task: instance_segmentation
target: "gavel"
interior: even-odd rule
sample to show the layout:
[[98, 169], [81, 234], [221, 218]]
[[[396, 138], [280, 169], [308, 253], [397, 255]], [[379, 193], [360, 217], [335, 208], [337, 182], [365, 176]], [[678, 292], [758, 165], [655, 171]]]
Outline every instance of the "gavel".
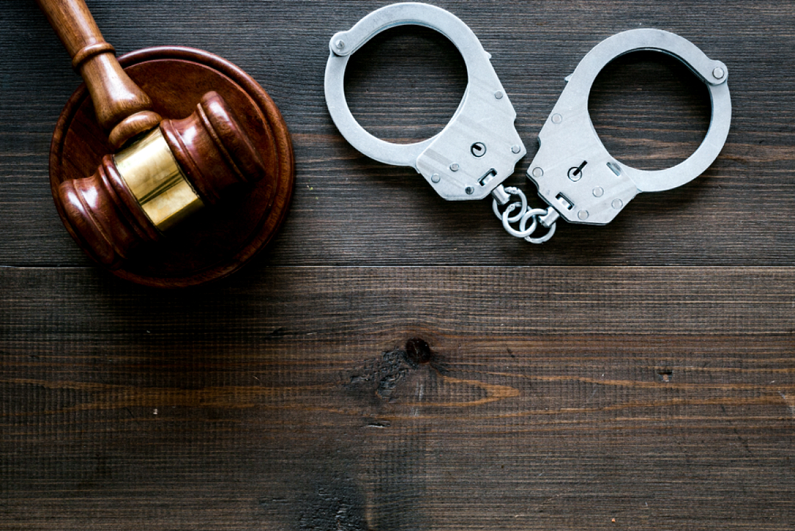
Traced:
[[[36, 0], [71, 57], [74, 69], [83, 77], [92, 101], [96, 120], [108, 134], [108, 142], [115, 152], [104, 155], [93, 175], [65, 180], [52, 189], [68, 230], [86, 252], [97, 262], [110, 269], [120, 268], [142, 243], [161, 241], [172, 228], [204, 207], [218, 203], [228, 190], [265, 179], [280, 179], [277, 149], [252, 140], [233, 110], [221, 95], [211, 90], [201, 97], [190, 116], [164, 120], [153, 108], [153, 101], [125, 72], [116, 58], [114, 47], [105, 41], [83, 0]], [[255, 111], [245, 107], [242, 111], [248, 122]], [[290, 147], [290, 170], [292, 170], [292, 152]], [[272, 137], [272, 131], [266, 131], [268, 139]]]

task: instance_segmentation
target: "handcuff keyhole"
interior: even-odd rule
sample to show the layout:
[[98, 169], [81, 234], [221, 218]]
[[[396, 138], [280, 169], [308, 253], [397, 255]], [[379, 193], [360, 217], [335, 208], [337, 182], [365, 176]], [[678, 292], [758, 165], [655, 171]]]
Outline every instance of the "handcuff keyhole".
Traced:
[[571, 181], [576, 182], [580, 180], [583, 176], [582, 170], [586, 165], [588, 161], [583, 161], [578, 167], [574, 167], [570, 168], [568, 172], [568, 176]]
[[479, 158], [485, 155], [486, 151], [486, 147], [484, 143], [480, 142], [477, 142], [471, 145], [471, 151], [472, 155]]

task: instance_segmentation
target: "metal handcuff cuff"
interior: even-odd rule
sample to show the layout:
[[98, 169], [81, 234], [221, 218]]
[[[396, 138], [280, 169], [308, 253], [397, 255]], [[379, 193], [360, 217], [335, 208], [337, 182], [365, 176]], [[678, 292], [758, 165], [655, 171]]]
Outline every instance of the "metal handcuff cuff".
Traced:
[[[333, 35], [325, 75], [325, 95], [331, 117], [344, 138], [362, 154], [386, 164], [413, 167], [446, 200], [472, 200], [493, 196], [493, 210], [509, 233], [535, 244], [547, 241], [555, 232], [556, 222], [560, 217], [572, 223], [603, 225], [609, 223], [638, 193], [670, 190], [693, 180], [714, 162], [726, 141], [731, 119], [731, 102], [727, 83], [728, 69], [722, 62], [711, 60], [691, 42], [670, 32], [654, 29], [636, 29], [614, 35], [598, 44], [579, 63], [538, 136], [540, 147], [526, 174], [536, 184], [540, 197], [550, 206], [545, 209], [529, 208], [525, 194], [516, 188], [501, 185], [514, 171], [516, 163], [527, 153], [514, 125], [516, 113], [479, 40], [466, 24], [446, 10], [422, 3], [400, 3], [383, 7], [364, 17], [349, 30]], [[686, 160], [666, 170], [646, 171], [626, 166], [611, 156], [601, 142], [589, 116], [587, 105], [591, 87], [601, 69], [619, 56], [644, 49], [669, 54], [687, 65], [708, 87], [713, 108], [709, 129], [699, 148]], [[448, 125], [434, 137], [412, 144], [394, 144], [378, 139], [366, 131], [353, 117], [344, 95], [344, 73], [350, 56], [379, 32], [401, 25], [420, 25], [440, 32], [456, 46], [466, 63], [468, 82], [464, 95]], [[542, 236], [532, 236], [540, 227], [548, 229]]]

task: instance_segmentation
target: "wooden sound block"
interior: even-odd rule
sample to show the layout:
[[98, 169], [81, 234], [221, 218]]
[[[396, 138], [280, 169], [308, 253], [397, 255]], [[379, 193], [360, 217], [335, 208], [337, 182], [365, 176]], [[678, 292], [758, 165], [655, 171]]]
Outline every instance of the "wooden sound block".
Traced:
[[[162, 241], [137, 247], [135, 255], [112, 273], [124, 279], [148, 286], [171, 288], [193, 286], [229, 275], [244, 265], [268, 244], [285, 218], [293, 191], [294, 175], [294, 160], [291, 140], [285, 123], [275, 104], [261, 86], [238, 67], [219, 57], [200, 50], [180, 47], [155, 47], [132, 52], [118, 59], [125, 71], [152, 99], [154, 111], [165, 118], [179, 119], [189, 116], [205, 93], [216, 90], [235, 111], [237, 118], [260, 152], [276, 160], [275, 173], [254, 184], [240, 187], [216, 205], [203, 209], [181, 225], [168, 231]], [[114, 151], [107, 139], [107, 134], [98, 123], [87, 89], [83, 84], [70, 98], [57, 123], [50, 150], [50, 181], [57, 208], [64, 222], [64, 209], [57, 192], [58, 186], [65, 180], [87, 177], [95, 171], [103, 156]], [[66, 227], [80, 245], [80, 240], [65, 221]]]

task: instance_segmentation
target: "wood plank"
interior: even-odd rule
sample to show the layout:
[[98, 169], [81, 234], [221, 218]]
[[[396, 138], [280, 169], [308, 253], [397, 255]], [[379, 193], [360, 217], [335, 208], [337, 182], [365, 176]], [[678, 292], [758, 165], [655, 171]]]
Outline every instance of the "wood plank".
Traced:
[[140, 289], [88, 269], [0, 269], [0, 476], [3, 480], [0, 520], [13, 529], [198, 528], [229, 529], [355, 529], [614, 528], [789, 529], [795, 517], [795, 362], [793, 355], [795, 268], [269, 267], [202, 289], [175, 293]]
[[[517, 129], [530, 150], [510, 181], [533, 193], [524, 176], [536, 149], [534, 138], [563, 88], [562, 81], [589, 49], [613, 33], [637, 27], [656, 27], [680, 33], [729, 66], [734, 112], [732, 130], [722, 155], [701, 179], [675, 191], [640, 196], [610, 226], [597, 228], [562, 225], [553, 241], [539, 249], [506, 236], [485, 202], [452, 204], [442, 201], [411, 169], [387, 167], [361, 156], [339, 136], [326, 111], [322, 85], [328, 38], [336, 30], [345, 28], [382, 3], [340, 2], [282, 2], [253, 7], [245, 2], [194, 2], [189, 14], [181, 1], [169, 0], [152, 5], [128, 0], [90, 3], [103, 33], [121, 52], [159, 44], [181, 44], [206, 49], [236, 62], [264, 85], [281, 109], [292, 132], [298, 164], [295, 201], [287, 225], [270, 251], [270, 265], [530, 265], [791, 265], [795, 257], [795, 233], [789, 216], [795, 193], [791, 185], [795, 81], [782, 73], [795, 59], [791, 44], [795, 10], [788, 2], [675, 2], [664, 5], [643, 0], [622, 3], [592, 2], [580, 10], [565, 2], [440, 3], [470, 25], [493, 56], [493, 63], [518, 112]], [[88, 264], [61, 226], [48, 193], [47, 148], [58, 113], [77, 84], [66, 55], [34, 4], [22, 2], [7, 6], [0, 46], [7, 51], [0, 86], [0, 209], [0, 265], [79, 266]], [[429, 30], [395, 31], [367, 46], [355, 60], [349, 76], [349, 96], [357, 117], [381, 137], [405, 141], [430, 136], [445, 124], [457, 105], [465, 79], [454, 47]], [[596, 125], [614, 154], [631, 163], [657, 168], [684, 158], [696, 147], [708, 119], [708, 105], [701, 83], [674, 62], [647, 57], [620, 63], [599, 80], [591, 101]]]
[[[565, 2], [433, 2], [459, 16], [480, 37], [518, 113], [517, 128], [529, 149], [510, 182], [532, 191], [523, 176], [536, 150], [534, 139], [564, 86], [562, 79], [595, 44], [621, 30], [650, 26], [677, 32], [728, 65], [734, 110], [732, 130], [722, 155], [703, 177], [677, 191], [639, 196], [609, 227], [560, 226], [555, 239], [539, 248], [506, 236], [485, 203], [445, 203], [411, 169], [387, 167], [361, 156], [342, 139], [327, 114], [322, 86], [328, 38], [386, 2], [215, 2], [88, 0], [101, 30], [120, 52], [168, 43], [203, 48], [235, 62], [261, 83], [279, 105], [293, 135], [297, 164], [296, 194], [288, 222], [267, 254], [224, 282], [184, 292], [160, 292], [129, 285], [93, 268], [59, 224], [47, 183], [47, 152], [57, 115], [79, 82], [60, 44], [32, 2], [9, 2], [1, 12], [0, 102], [0, 529], [647, 529], [791, 529], [795, 518], [795, 240], [790, 212], [795, 195], [791, 180], [795, 147], [795, 80], [785, 74], [794, 61], [795, 8], [788, 2]], [[707, 127], [710, 106], [701, 84], [674, 61], [641, 53], [615, 62], [598, 79], [589, 101], [592, 118], [606, 146], [621, 160], [647, 168], [663, 168], [692, 153]], [[387, 32], [353, 56], [346, 91], [356, 118], [382, 138], [403, 142], [429, 137], [443, 127], [457, 106], [466, 81], [458, 52], [445, 39], [426, 29]]]

